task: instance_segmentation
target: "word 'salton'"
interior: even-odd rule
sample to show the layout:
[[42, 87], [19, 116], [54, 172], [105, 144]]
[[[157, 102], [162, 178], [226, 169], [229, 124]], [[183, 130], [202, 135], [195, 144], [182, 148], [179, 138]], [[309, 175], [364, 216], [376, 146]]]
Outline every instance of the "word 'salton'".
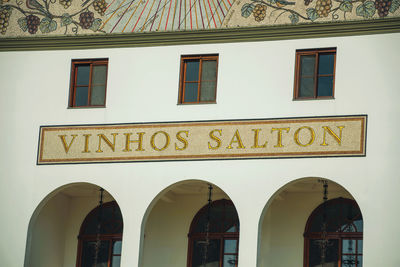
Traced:
[[[292, 142], [299, 147], [307, 147], [312, 145], [327, 146], [333, 145], [340, 146], [342, 143], [342, 137], [344, 126], [338, 126], [334, 127], [322, 126], [322, 132], [321, 136], [317, 136], [315, 128], [307, 126], [304, 126], [294, 129], [290, 127], [271, 128], [270, 133], [272, 136], [272, 140], [267, 140], [262, 129], [251, 129], [251, 136], [252, 142], [245, 142], [240, 131], [236, 129], [233, 135], [226, 136], [222, 129], [212, 129], [209, 133], [204, 145], [211, 151], [223, 149], [264, 149], [269, 147], [278, 148], [283, 148], [288, 142]], [[179, 151], [186, 150], [190, 145], [190, 138], [192, 137], [189, 130], [182, 130], [177, 132], [173, 136], [174, 140], [171, 143], [171, 135], [165, 131], [158, 131], [150, 135], [145, 132], [140, 132], [112, 133], [108, 134], [100, 133], [96, 135], [90, 134], [81, 134], [59, 135], [58, 136], [66, 154], [72, 149], [78, 149], [76, 143], [80, 143], [81, 149], [81, 153], [92, 153], [91, 147], [95, 141], [96, 153], [103, 153], [104, 149], [115, 152], [117, 147], [121, 147], [122, 152], [142, 151], [146, 150], [145, 145], [148, 144], [150, 149], [156, 151], [163, 151], [169, 148]], [[83, 138], [83, 142], [76, 142], [78, 138]], [[197, 135], [192, 138], [199, 138]], [[321, 140], [316, 144], [316, 140]]]

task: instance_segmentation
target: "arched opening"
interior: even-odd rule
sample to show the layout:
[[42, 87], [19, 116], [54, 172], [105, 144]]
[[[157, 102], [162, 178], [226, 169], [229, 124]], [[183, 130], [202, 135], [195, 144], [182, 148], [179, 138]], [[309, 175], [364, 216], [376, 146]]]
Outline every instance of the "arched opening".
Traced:
[[[41, 202], [35, 210], [31, 218], [28, 229], [28, 235], [25, 259], [25, 267], [50, 267], [57, 266], [62, 267], [79, 266], [84, 267], [79, 260], [84, 253], [80, 252], [83, 245], [82, 241], [89, 237], [89, 232], [93, 236], [98, 222], [96, 214], [96, 210], [98, 210], [100, 197], [100, 186], [87, 183], [75, 183], [62, 186], [47, 195]], [[103, 207], [113, 206], [117, 206], [115, 200], [109, 192], [104, 189], [103, 196]], [[104, 227], [100, 227], [100, 231], [108, 231], [105, 226], [109, 220], [110, 213], [104, 209], [102, 220]], [[96, 267], [103, 267], [104, 265], [98, 265]], [[122, 220], [122, 216], [118, 217]], [[122, 239], [122, 231], [120, 235]]]
[[[313, 230], [307, 231], [306, 225], [322, 225], [321, 216], [321, 208], [324, 201], [324, 182], [327, 182], [327, 199], [326, 203], [340, 203], [333, 200], [340, 199], [348, 201], [344, 203], [353, 203], [351, 212], [362, 215], [353, 197], [344, 187], [333, 181], [314, 177], [295, 180], [281, 187], [270, 199], [265, 207], [259, 224], [258, 255], [257, 263], [258, 267], [285, 267], [289, 266], [322, 267], [353, 267], [362, 265], [344, 265], [347, 255], [354, 255], [350, 253], [339, 253], [345, 245], [342, 240], [360, 240], [363, 234], [343, 233], [351, 238], [347, 239], [336, 234], [338, 249], [338, 265], [327, 265], [327, 257], [323, 266], [315, 258], [321, 258], [321, 254], [315, 254], [317, 243], [310, 243], [310, 241], [322, 239], [322, 231], [318, 233]], [[334, 206], [344, 217], [349, 211], [349, 206], [342, 204]], [[360, 243], [359, 252], [353, 254], [357, 257], [362, 255], [362, 243]], [[329, 243], [331, 249], [335, 244]], [[351, 248], [355, 249], [354, 241]], [[352, 221], [345, 219], [346, 223]], [[315, 216], [311, 214], [320, 214]], [[309, 265], [310, 262], [315, 265]]]
[[345, 198], [336, 198], [323, 203], [314, 210], [310, 216], [307, 222], [304, 235], [304, 253], [305, 257], [304, 264], [305, 267], [336, 267], [340, 266], [345, 267], [362, 267], [363, 231], [363, 221], [361, 212], [356, 202], [353, 200]]
[[[211, 202], [209, 228], [209, 243], [206, 262], [205, 266], [209, 267], [222, 265], [212, 265], [225, 259], [232, 261], [237, 259], [237, 251], [239, 231], [239, 222], [235, 207], [227, 194], [216, 185], [212, 185], [211, 200], [209, 203], [209, 189], [210, 183], [198, 180], [185, 180], [172, 185], [161, 192], [150, 205], [143, 220], [142, 229], [142, 235], [141, 256], [139, 266], [146, 267], [161, 266], [165, 267], [188, 266], [204, 266], [197, 264], [204, 255], [204, 246], [207, 233], [205, 229], [207, 222], [208, 206]], [[226, 246], [226, 253], [222, 252], [224, 245]], [[228, 267], [237, 265], [224, 265]]]
[[198, 267], [202, 266], [213, 267], [232, 267], [237, 266], [238, 258], [239, 226], [239, 219], [235, 208], [231, 200], [223, 199], [213, 202], [199, 210], [193, 220], [190, 229], [189, 236], [188, 267]]
[[82, 224], [79, 236], [77, 266], [80, 267], [119, 267], [121, 258], [123, 224], [122, 215], [118, 204], [114, 201], [112, 201], [96, 207], [88, 214]]

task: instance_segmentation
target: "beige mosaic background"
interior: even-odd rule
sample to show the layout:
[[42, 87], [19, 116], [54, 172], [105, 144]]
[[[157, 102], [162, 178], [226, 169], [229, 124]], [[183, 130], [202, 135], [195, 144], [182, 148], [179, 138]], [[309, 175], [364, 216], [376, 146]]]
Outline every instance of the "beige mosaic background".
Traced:
[[[39, 154], [39, 163], [89, 162], [127, 161], [211, 159], [216, 158], [253, 158], [323, 156], [354, 155], [364, 155], [364, 149], [365, 117], [343, 117], [343, 118], [274, 120], [258, 121], [182, 123], [176, 124], [159, 124], [100, 126], [56, 127], [42, 127]], [[131, 141], [139, 140], [139, 133], [143, 133], [140, 147], [138, 142], [132, 142], [127, 145], [127, 134]], [[328, 126], [337, 137], [325, 130], [323, 126]], [[98, 137], [101, 133], [105, 137]], [[342, 127], [342, 135], [339, 134]]]
[[50, 35], [102, 34], [165, 31], [182, 31], [238, 27], [309, 23], [321, 23], [351, 20], [380, 19], [400, 16], [400, 0], [300, 0], [294, 1], [286, 0], [129, 0], [0, 0], [0, 38], [5, 37], [39, 36]]

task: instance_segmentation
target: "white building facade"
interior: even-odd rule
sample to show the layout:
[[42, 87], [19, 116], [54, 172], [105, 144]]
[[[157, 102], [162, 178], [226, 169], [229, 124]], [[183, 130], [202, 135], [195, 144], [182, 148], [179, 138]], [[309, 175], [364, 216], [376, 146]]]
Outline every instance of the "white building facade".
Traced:
[[[99, 205], [100, 188], [105, 189], [104, 202], [116, 201], [123, 218], [122, 251], [113, 254], [121, 266], [159, 267], [202, 266], [194, 264], [190, 233], [192, 221], [201, 208], [208, 206], [209, 184], [213, 187], [211, 201], [225, 199], [233, 202], [240, 224], [238, 247], [232, 265], [222, 262], [203, 266], [281, 267], [322, 266], [322, 262], [312, 266], [305, 234], [307, 222], [313, 211], [323, 203], [323, 180], [328, 184], [328, 202], [339, 197], [356, 202], [362, 214], [357, 246], [357, 263], [346, 265], [343, 238], [338, 240], [339, 259], [324, 266], [400, 266], [400, 258], [397, 248], [400, 238], [398, 205], [400, 185], [398, 151], [400, 147], [398, 118], [400, 107], [395, 101], [400, 97], [398, 78], [400, 74], [400, 33], [395, 30], [391, 33], [356, 34], [325, 37], [229, 42], [217, 38], [215, 43], [177, 44], [163, 46], [103, 47], [29, 51], [29, 45], [19, 51], [4, 49], [0, 54], [0, 76], [2, 92], [0, 117], [2, 122], [0, 191], [3, 237], [0, 243], [1, 266], [61, 267], [82, 266], [78, 236], [86, 216]], [[365, 155], [342, 155], [333, 157], [321, 155], [301, 157], [222, 158], [137, 162], [106, 162], [38, 164], [40, 126], [107, 125], [146, 123], [217, 121], [234, 121], [285, 118], [318, 118], [359, 115], [366, 116]], [[294, 100], [296, 50], [336, 47], [334, 97], [328, 99]], [[215, 103], [199, 104], [179, 104], [180, 64], [182, 55], [211, 55], [218, 55], [218, 76]], [[108, 59], [107, 85], [105, 107], [95, 108], [69, 108], [72, 59]], [[229, 138], [222, 146], [228, 146]]]

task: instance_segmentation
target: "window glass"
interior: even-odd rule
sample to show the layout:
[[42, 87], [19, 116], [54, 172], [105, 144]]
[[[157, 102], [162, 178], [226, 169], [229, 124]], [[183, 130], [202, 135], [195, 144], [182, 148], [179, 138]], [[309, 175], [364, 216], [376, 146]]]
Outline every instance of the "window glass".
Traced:
[[87, 85], [89, 84], [90, 70], [90, 66], [83, 65], [77, 67], [77, 72], [76, 85]]
[[342, 258], [342, 266], [345, 267], [355, 267], [357, 266], [356, 263], [357, 256], [355, 255], [343, 255]]
[[[224, 199], [211, 202], [211, 209], [207, 204], [197, 213], [192, 222], [189, 234], [190, 241], [189, 242], [189, 267], [212, 266], [218, 267], [229, 266], [237, 266], [239, 231], [239, 222], [235, 207], [231, 201]], [[207, 235], [210, 239], [208, 246], [207, 244]], [[207, 234], [207, 227], [209, 225], [209, 230]]]
[[113, 245], [113, 254], [121, 254], [122, 242], [123, 241], [115, 241]]
[[313, 77], [311, 78], [301, 78], [300, 82], [299, 95], [301, 97], [312, 97], [314, 94], [314, 79]]
[[363, 246], [363, 240], [357, 240], [357, 244], [358, 242], [357, 247], [357, 252], [358, 254], [362, 254]]
[[202, 63], [202, 75], [201, 80], [204, 81], [215, 81], [216, 76], [217, 72], [217, 62], [214, 60], [204, 60]]
[[197, 61], [187, 61], [186, 64], [186, 81], [198, 81], [199, 79], [199, 68], [200, 64], [199, 60], [195, 60]]
[[[320, 267], [322, 262], [321, 253], [322, 255], [321, 244], [322, 240], [320, 239], [310, 239], [309, 262], [309, 266], [312, 267]], [[339, 255], [338, 256], [339, 247], [339, 243], [337, 239], [330, 239], [327, 241], [329, 241], [326, 252], [325, 257], [325, 262], [326, 266], [334, 267], [338, 267]]]
[[[121, 255], [122, 237], [123, 224], [122, 217], [119, 207], [115, 201], [105, 203], [100, 207], [98, 206], [89, 213], [82, 224], [80, 233], [79, 234], [79, 248], [82, 249], [78, 253], [77, 267], [119, 267]], [[100, 232], [98, 235], [99, 218], [101, 223]], [[98, 252], [96, 261], [96, 249]], [[97, 238], [101, 242], [97, 243]], [[100, 247], [96, 245], [100, 243]]]
[[334, 68], [334, 54], [320, 54], [319, 57], [319, 66], [318, 73], [319, 75], [324, 74], [333, 74]]
[[[95, 266], [96, 259], [96, 241], [84, 241], [83, 244], [82, 259], [82, 263], [81, 267], [91, 267]], [[109, 246], [109, 241], [101, 241], [100, 244], [97, 255], [97, 263], [96, 267], [108, 267], [109, 251], [108, 252]]]
[[305, 55], [301, 56], [301, 76], [313, 76], [315, 71], [315, 55]]
[[362, 256], [358, 256], [357, 259], [357, 267], [362, 267]]
[[120, 266], [121, 256], [113, 256], [112, 258], [112, 262], [111, 267], [118, 267]]
[[236, 253], [237, 241], [238, 240], [232, 239], [234, 240], [228, 239], [227, 238], [224, 242], [224, 253]]
[[342, 242], [342, 253], [348, 254], [352, 254], [355, 253], [356, 249], [356, 240], [348, 239], [343, 239]]
[[94, 106], [101, 106], [105, 104], [105, 85], [95, 85], [93, 86], [92, 87], [91, 96], [91, 100], [90, 104]]
[[[123, 224], [122, 223], [122, 217], [121, 212], [118, 206], [111, 205], [107, 205], [102, 207], [101, 214], [102, 222], [100, 230], [102, 234], [111, 234], [122, 233]], [[99, 213], [99, 208], [94, 211], [94, 212], [86, 221], [85, 229], [84, 230], [84, 234], [97, 234]]]
[[95, 65], [94, 67], [93, 65], [92, 83], [92, 85], [105, 85], [107, 77], [107, 66], [103, 65]]
[[332, 96], [333, 84], [333, 78], [334, 77], [330, 76], [325, 77], [323, 76], [318, 78], [318, 96]]
[[215, 98], [215, 91], [216, 83], [214, 82], [202, 82], [201, 85], [201, 93], [200, 100], [203, 101], [213, 101]]
[[186, 83], [185, 86], [185, 90], [184, 101], [187, 102], [195, 102], [197, 101], [198, 93], [198, 83]]
[[237, 263], [237, 255], [224, 255], [223, 267], [235, 267]]
[[[205, 240], [195, 240], [194, 242], [192, 260], [192, 267], [200, 267], [204, 266], [204, 264], [208, 267], [219, 267], [220, 259], [220, 240], [218, 239], [210, 239], [208, 246]], [[205, 253], [207, 253], [207, 256], [205, 256]]]
[[88, 87], [76, 87], [75, 104], [75, 106], [86, 106], [88, 101]]

